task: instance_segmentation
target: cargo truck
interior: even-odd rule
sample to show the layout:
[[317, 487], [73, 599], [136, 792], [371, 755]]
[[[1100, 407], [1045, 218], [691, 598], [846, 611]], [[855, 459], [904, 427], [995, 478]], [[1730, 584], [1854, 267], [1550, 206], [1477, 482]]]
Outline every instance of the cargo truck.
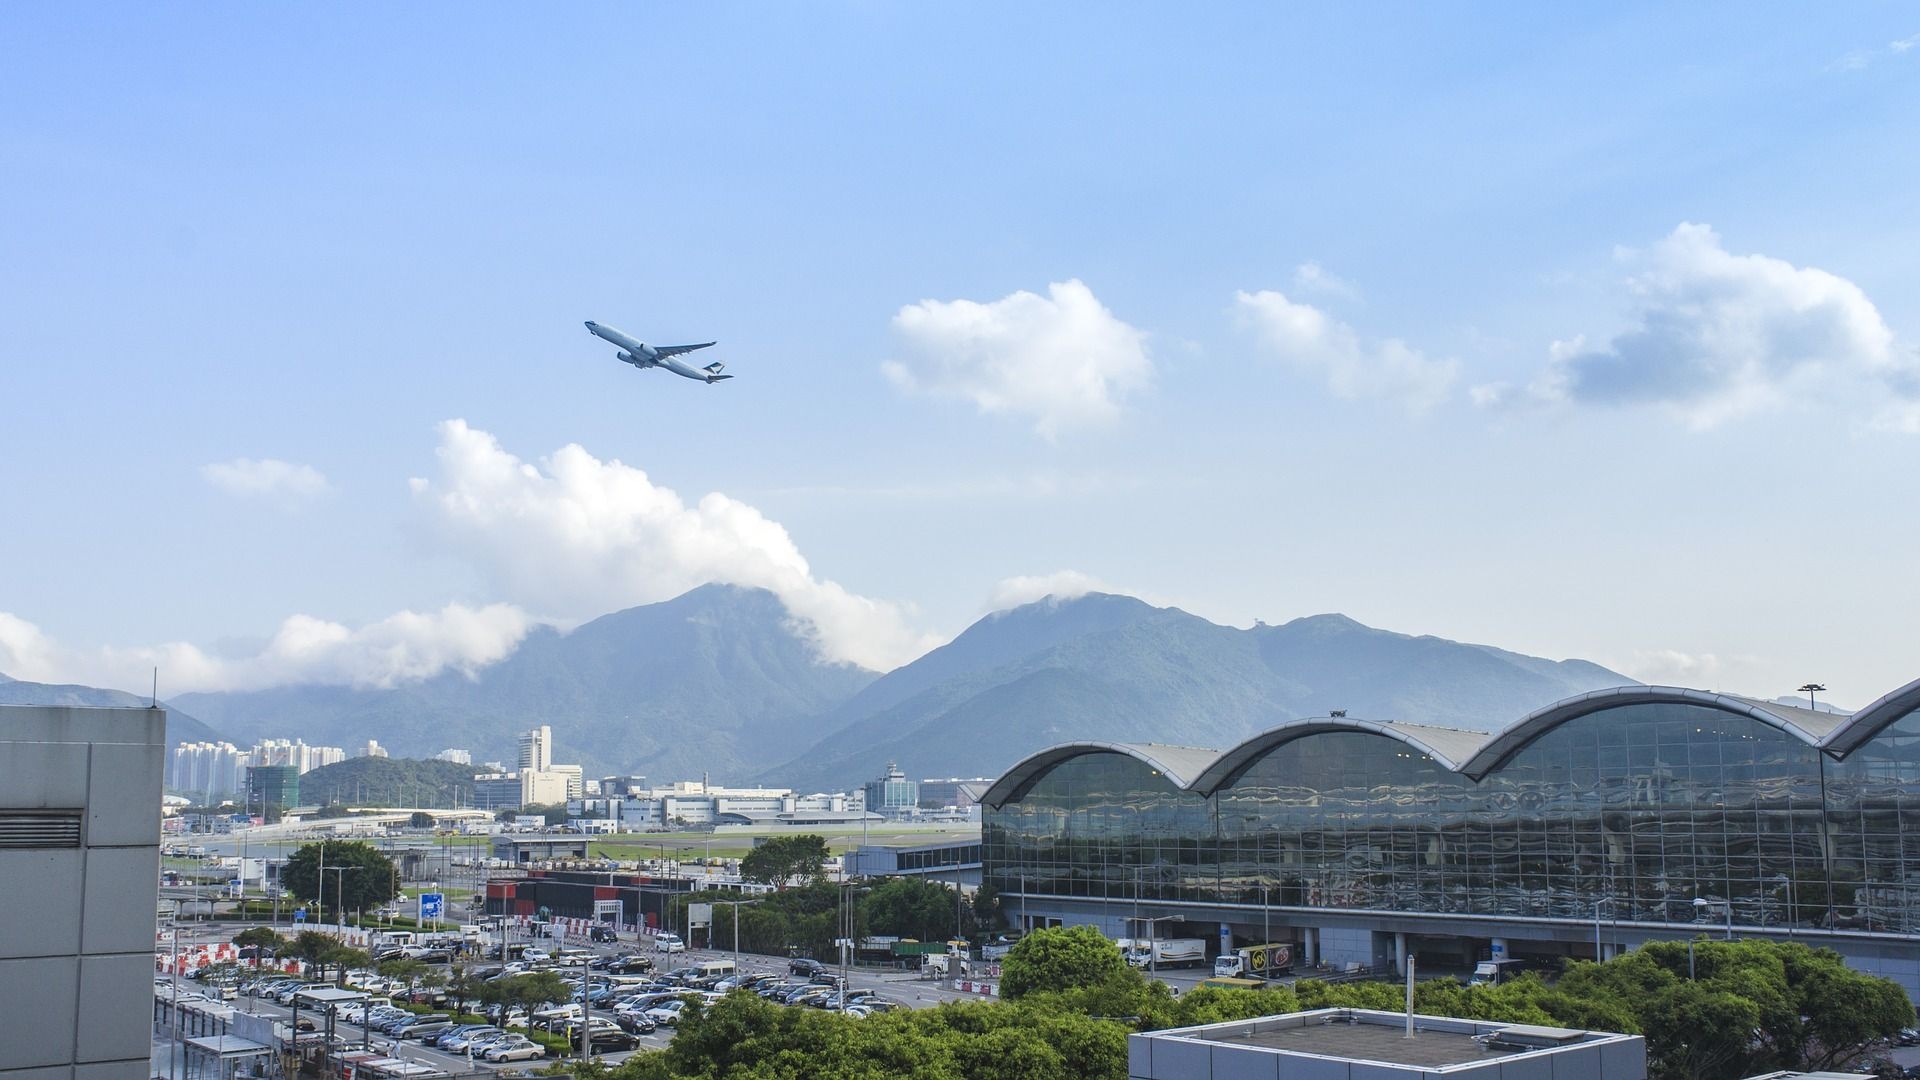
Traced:
[[1292, 970], [1293, 950], [1291, 943], [1273, 943], [1241, 947], [1216, 957], [1212, 972], [1219, 978], [1240, 978], [1247, 977], [1271, 979]]
[[1128, 956], [1128, 962], [1136, 968], [1198, 966], [1206, 962], [1206, 940], [1197, 938], [1168, 938], [1136, 941], [1135, 946]]

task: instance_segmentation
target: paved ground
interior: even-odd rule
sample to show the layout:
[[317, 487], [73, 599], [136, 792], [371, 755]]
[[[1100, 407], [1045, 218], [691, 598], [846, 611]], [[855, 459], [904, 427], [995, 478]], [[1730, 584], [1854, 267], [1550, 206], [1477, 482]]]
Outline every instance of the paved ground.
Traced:
[[[983, 995], [953, 990], [951, 980], [936, 981], [908, 972], [854, 968], [848, 978], [854, 988], [875, 990], [885, 997], [911, 1008], [929, 1007], [945, 1002], [976, 999]], [[654, 957], [664, 971], [706, 960], [735, 958], [730, 951], [696, 950], [668, 955], [652, 952], [649, 939], [627, 937], [619, 943], [593, 947], [601, 954], [638, 951]], [[396, 1055], [421, 1061], [451, 1072], [469, 1072], [468, 1059], [410, 1042], [402, 1042]], [[247, 924], [181, 923], [180, 939], [182, 947], [205, 942], [226, 942]], [[738, 956], [740, 969], [746, 973], [769, 972], [788, 976], [787, 959], [743, 953]], [[239, 1010], [285, 1018], [292, 1011], [272, 1003], [242, 997], [228, 1003]], [[162, 1035], [154, 1040], [154, 1076], [166, 1076], [170, 1058], [168, 1040]], [[663, 1049], [672, 1038], [673, 1030], [664, 1026], [651, 1035], [640, 1037], [643, 1049]], [[357, 1045], [362, 1039], [362, 1029], [341, 1023], [335, 1033]], [[199, 992], [204, 988], [193, 980], [178, 980], [182, 994]], [[369, 1039], [374, 1049], [391, 1047], [391, 1039], [376, 1032]], [[497, 1066], [474, 1061], [473, 1070], [523, 1068], [525, 1063]], [[616, 1062], [628, 1056], [626, 1051], [595, 1056]], [[987, 966], [975, 965], [983, 972]], [[526, 940], [516, 935], [512, 940]]]

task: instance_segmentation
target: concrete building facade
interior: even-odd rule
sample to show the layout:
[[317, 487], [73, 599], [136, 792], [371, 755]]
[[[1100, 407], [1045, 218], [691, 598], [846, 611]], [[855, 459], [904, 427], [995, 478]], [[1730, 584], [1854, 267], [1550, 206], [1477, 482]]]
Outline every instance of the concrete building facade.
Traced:
[[162, 784], [167, 758], [163, 709], [0, 706], [0, 1031], [0, 1080], [137, 1080], [148, 1076]]

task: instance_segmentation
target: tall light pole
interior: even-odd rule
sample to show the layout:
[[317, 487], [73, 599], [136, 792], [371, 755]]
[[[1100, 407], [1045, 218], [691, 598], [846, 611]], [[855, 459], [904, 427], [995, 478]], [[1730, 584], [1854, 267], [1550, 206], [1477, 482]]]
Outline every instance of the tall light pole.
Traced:
[[1815, 692], [1825, 692], [1828, 688], [1823, 684], [1809, 682], [1798, 688], [1799, 692], [1807, 693], [1809, 697], [1809, 711], [1816, 711]]
[[[1269, 885], [1263, 881], [1258, 887], [1262, 898], [1263, 922], [1263, 935], [1262, 944], [1270, 946], [1272, 941], [1270, 921]], [[1270, 958], [1267, 965], [1269, 972], [1272, 967], [1272, 962]], [[1269, 958], [1271, 954], [1269, 949]]]
[[730, 900], [716, 901], [720, 903], [730, 905], [732, 909], [733, 935], [733, 956], [735, 967], [735, 977], [739, 975], [740, 952], [739, 939], [739, 909], [742, 905], [760, 902], [759, 898], [743, 900]]
[[1181, 917], [1174, 915], [1165, 915], [1147, 919], [1148, 937], [1149, 975], [1150, 981], [1157, 980], [1157, 951], [1154, 947], [1157, 941], [1157, 923], [1164, 921], [1176, 921]]
[[343, 934], [345, 909], [344, 894], [344, 872], [361, 869], [357, 865], [325, 865], [321, 867], [323, 880], [325, 870], [335, 870], [338, 874], [336, 881], [336, 906], [338, 910], [337, 927]]
[[1604, 896], [1594, 900], [1594, 938], [1596, 963], [1601, 962], [1604, 958], [1602, 950], [1601, 927], [1601, 906], [1611, 903], [1613, 899], [1611, 896]]

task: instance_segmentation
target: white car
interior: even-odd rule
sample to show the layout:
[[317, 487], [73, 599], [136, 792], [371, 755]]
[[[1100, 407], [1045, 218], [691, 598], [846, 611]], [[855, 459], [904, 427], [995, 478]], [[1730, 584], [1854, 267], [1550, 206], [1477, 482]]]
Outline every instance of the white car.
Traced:
[[676, 998], [645, 1010], [644, 1015], [659, 1025], [668, 1026], [675, 1026], [679, 1017], [686, 1007], [686, 1001]]
[[487, 1061], [496, 1063], [510, 1061], [533, 1060], [544, 1057], [546, 1052], [544, 1047], [522, 1036], [511, 1036], [488, 1046], [481, 1056]]
[[685, 952], [686, 946], [683, 940], [676, 934], [669, 932], [657, 934], [654, 941], [656, 949], [669, 954]]
[[550, 960], [552, 955], [546, 950], [533, 945], [524, 950], [523, 956], [527, 961], [539, 963]]

